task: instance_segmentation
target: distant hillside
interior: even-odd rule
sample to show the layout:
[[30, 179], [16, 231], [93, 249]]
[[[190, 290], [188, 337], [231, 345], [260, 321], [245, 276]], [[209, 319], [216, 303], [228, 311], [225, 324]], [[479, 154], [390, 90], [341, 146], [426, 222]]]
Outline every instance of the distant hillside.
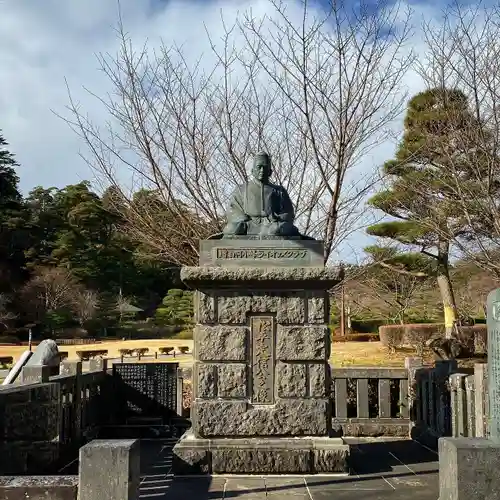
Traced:
[[[344, 289], [346, 309], [350, 308], [351, 319], [357, 321], [371, 320], [386, 323], [400, 323], [402, 316], [404, 323], [423, 322], [443, 322], [443, 311], [439, 293], [435, 279], [419, 279], [412, 276], [403, 276], [393, 271], [376, 269], [372, 266], [350, 268]], [[476, 265], [466, 261], [460, 261], [452, 269], [451, 276], [459, 315], [481, 321], [485, 319], [484, 308], [488, 292], [500, 286], [500, 282], [493, 276], [480, 269]], [[339, 324], [340, 290], [334, 290], [332, 305], [332, 324]]]

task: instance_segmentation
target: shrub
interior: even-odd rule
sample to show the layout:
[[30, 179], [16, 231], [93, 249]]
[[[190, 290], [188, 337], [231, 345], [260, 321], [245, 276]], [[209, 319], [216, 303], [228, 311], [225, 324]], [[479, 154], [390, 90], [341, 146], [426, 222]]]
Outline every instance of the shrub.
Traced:
[[431, 324], [417, 324], [403, 325], [404, 329], [403, 337], [401, 346], [410, 347], [414, 348], [420, 357], [423, 353], [427, 339], [428, 340], [434, 335], [438, 333], [444, 334], [444, 324], [435, 324], [429, 323]]
[[157, 310], [155, 314], [155, 320], [157, 324], [184, 325], [192, 324], [194, 312], [193, 307], [193, 292], [191, 291], [176, 289], [171, 289], [164, 298], [161, 305]]
[[13, 335], [3, 335], [1, 336], [0, 337], [0, 344], [8, 344], [21, 345], [19, 338]]
[[178, 349], [181, 354], [185, 354], [189, 353], [190, 349], [188, 346], [180, 346]]
[[473, 327], [474, 339], [474, 354], [483, 354], [481, 355], [487, 354], [487, 330], [486, 325], [482, 324], [478, 324]]
[[392, 352], [394, 352], [396, 348], [400, 346], [402, 342], [404, 331], [404, 327], [401, 325], [385, 325], [379, 327], [379, 336], [380, 340], [384, 346]]
[[377, 333], [380, 326], [384, 325], [384, 320], [351, 320], [351, 327], [354, 332], [365, 333]]
[[142, 356], [149, 352], [149, 348], [143, 347], [142, 348], [138, 348], [134, 349], [135, 354], [138, 356]]
[[57, 334], [55, 337], [56, 341], [58, 341], [58, 338], [65, 339], [86, 339], [89, 335], [87, 330], [83, 328], [77, 327], [72, 328], [64, 328], [57, 332]]
[[379, 332], [380, 340], [384, 346], [393, 352], [399, 347], [412, 347], [416, 349], [418, 354], [422, 354], [426, 341], [434, 334], [443, 332], [444, 325], [440, 323], [424, 323], [420, 324], [394, 325], [386, 325], [379, 327]]
[[130, 356], [132, 355], [132, 351], [131, 349], [123, 348], [118, 350], [121, 356]]
[[184, 339], [182, 340], [188, 339], [192, 340], [193, 338], [193, 330], [191, 329], [186, 329], [188, 330], [183, 330], [177, 334], [176, 334], [174, 338], [179, 339]]
[[76, 353], [78, 357], [79, 357], [81, 361], [87, 361], [93, 358], [99, 357], [103, 357], [108, 355], [108, 351], [106, 350], [87, 350], [85, 351], [77, 351]]
[[381, 340], [378, 334], [364, 333], [356, 333], [354, 334], [347, 334], [343, 336], [337, 335], [332, 336], [332, 342], [372, 342]]

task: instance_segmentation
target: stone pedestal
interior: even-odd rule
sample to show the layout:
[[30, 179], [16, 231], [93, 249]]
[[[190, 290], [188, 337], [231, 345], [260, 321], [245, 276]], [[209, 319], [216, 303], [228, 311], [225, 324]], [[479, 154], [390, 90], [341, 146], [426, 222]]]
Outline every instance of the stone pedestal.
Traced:
[[79, 475], [78, 500], [136, 500], [139, 496], [140, 472], [140, 451], [139, 440], [94, 440], [79, 449]]
[[226, 240], [202, 242], [201, 262], [209, 265], [183, 268], [181, 278], [189, 286], [196, 289], [195, 310], [197, 323], [194, 333], [192, 428], [174, 448], [174, 470], [179, 473], [303, 473], [347, 471], [348, 446], [340, 439], [329, 438], [331, 431], [331, 407], [329, 397], [330, 375], [329, 367], [330, 337], [328, 326], [328, 290], [338, 282], [338, 270], [318, 265], [318, 242], [306, 241], [302, 248], [299, 241], [282, 240], [275, 247], [266, 240], [240, 241], [229, 245]]
[[439, 500], [452, 500], [493, 499], [500, 498], [500, 445], [484, 438], [440, 438], [439, 443], [439, 485], [440, 493]]

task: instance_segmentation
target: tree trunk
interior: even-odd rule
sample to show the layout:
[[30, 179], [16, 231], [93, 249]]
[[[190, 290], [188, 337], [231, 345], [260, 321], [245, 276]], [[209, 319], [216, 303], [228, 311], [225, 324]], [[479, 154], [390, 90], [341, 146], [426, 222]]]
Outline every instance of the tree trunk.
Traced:
[[438, 254], [437, 281], [439, 288], [443, 305], [445, 326], [446, 338], [451, 338], [457, 319], [457, 311], [453, 289], [449, 274], [449, 242], [439, 242], [438, 247]]

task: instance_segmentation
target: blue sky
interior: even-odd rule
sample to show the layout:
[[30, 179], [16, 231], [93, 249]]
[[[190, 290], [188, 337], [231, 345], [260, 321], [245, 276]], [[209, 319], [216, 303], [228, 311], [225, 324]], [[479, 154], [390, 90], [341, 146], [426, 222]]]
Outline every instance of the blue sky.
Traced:
[[[0, 0], [0, 128], [20, 162], [21, 187], [24, 193], [39, 184], [61, 186], [91, 177], [91, 173], [79, 155], [82, 144], [70, 129], [54, 113], [63, 113], [68, 100], [65, 84], [66, 79], [75, 98], [98, 121], [105, 121], [96, 102], [83, 90], [83, 86], [102, 96], [110, 86], [99, 70], [95, 55], [98, 52], [114, 52], [118, 46], [114, 30], [117, 20], [117, 0]], [[127, 30], [139, 40], [147, 36], [153, 40], [159, 36], [178, 42], [189, 41], [188, 47], [193, 53], [206, 50], [203, 23], [212, 26], [215, 35], [220, 28], [219, 13], [221, 8], [228, 19], [250, 6], [257, 12], [266, 13], [266, 0], [252, 1], [241, 0], [209, 1], [121, 0], [121, 8]]]
[[[36, 185], [60, 187], [86, 179], [92, 180], [92, 173], [79, 154], [85, 145], [54, 112], [63, 113], [68, 101], [65, 78], [78, 104], [99, 124], [104, 124], [107, 117], [98, 103], [85, 92], [84, 87], [99, 95], [104, 95], [111, 87], [99, 69], [95, 54], [99, 52], [116, 52], [117, 40], [114, 30], [117, 20], [117, 0], [0, 0], [0, 129], [20, 163], [21, 190], [26, 193]], [[194, 57], [207, 50], [203, 24], [209, 25], [215, 38], [220, 30], [220, 9], [228, 21], [239, 12], [251, 7], [256, 15], [269, 13], [268, 0], [228, 0], [210, 1], [120, 0], [122, 13], [127, 31], [140, 43], [148, 37], [153, 45], [161, 37], [167, 41], [186, 42], [186, 50]], [[395, 143], [380, 144], [366, 162], [366, 169], [379, 164], [393, 154]], [[416, 9], [429, 16], [437, 15], [436, 3], [431, 7], [426, 4], [412, 2]], [[406, 80], [411, 93], [420, 90], [421, 85], [415, 75], [409, 74]], [[421, 35], [417, 32], [412, 45], [418, 50], [421, 45]], [[291, 16], [299, 12], [290, 0]]]

